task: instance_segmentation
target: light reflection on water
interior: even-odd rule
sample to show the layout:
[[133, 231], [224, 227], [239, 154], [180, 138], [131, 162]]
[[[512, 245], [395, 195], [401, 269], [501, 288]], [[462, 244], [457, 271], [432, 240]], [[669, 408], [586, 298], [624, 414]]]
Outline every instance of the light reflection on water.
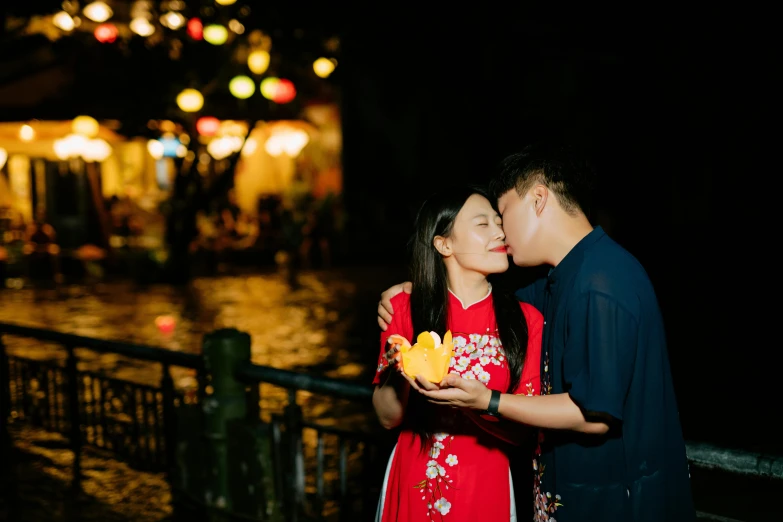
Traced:
[[[399, 271], [383, 267], [350, 268], [341, 270], [302, 272], [297, 287], [292, 289], [284, 276], [276, 273], [197, 279], [184, 289], [156, 285], [139, 289], [128, 283], [111, 283], [92, 288], [68, 287], [57, 290], [0, 290], [0, 321], [49, 329], [96, 338], [130, 342], [199, 354], [203, 335], [221, 327], [235, 328], [252, 335], [252, 360], [259, 364], [339, 378], [369, 384], [377, 356], [378, 328], [374, 320], [379, 291], [400, 280]], [[97, 504], [81, 507], [79, 520], [162, 520], [170, 514], [167, 485], [162, 474], [135, 472], [122, 463], [90, 454], [84, 456], [84, 490], [94, 499], [111, 507], [98, 509]], [[20, 426], [14, 426], [16, 445], [30, 456], [25, 476], [18, 477], [21, 497], [27, 497], [33, 520], [52, 518], [62, 506], [54, 492], [59, 486], [41, 486], [56, 478], [56, 484], [68, 482], [72, 455], [60, 436]], [[308, 420], [360, 430], [378, 429], [370, 405], [300, 393], [298, 399]], [[80, 369], [95, 370], [120, 379], [156, 386], [160, 384], [160, 366], [111, 354], [101, 354], [79, 349]], [[65, 351], [59, 346], [7, 335], [3, 338], [10, 353], [36, 359], [65, 361]], [[280, 411], [287, 397], [284, 389], [261, 385], [261, 407], [264, 412]], [[161, 333], [154, 320], [161, 315], [173, 316], [177, 327], [169, 334]], [[195, 381], [188, 369], [171, 369], [177, 385], [182, 388]]]
[[[385, 287], [391, 271], [375, 267], [361, 269], [302, 272], [297, 287], [291, 288], [283, 275], [276, 273], [196, 279], [188, 287], [152, 286], [137, 290], [131, 283], [108, 283], [94, 288], [68, 287], [57, 290], [7, 290], [0, 293], [0, 321], [67, 332], [89, 337], [139, 343], [177, 351], [200, 353], [202, 336], [218, 328], [230, 327], [249, 333], [252, 340], [252, 360], [258, 364], [369, 383], [376, 354], [377, 327], [373, 320], [378, 293]], [[156, 386], [161, 382], [159, 366], [111, 354], [99, 354], [80, 349], [81, 368], [100, 371], [121, 379]], [[366, 408], [300, 392], [300, 400], [308, 417], [334, 423], [340, 417], [341, 424], [367, 424]], [[5, 336], [9, 351], [38, 359], [61, 359], [66, 356], [60, 347], [31, 340]], [[283, 390], [263, 385], [262, 390], [262, 409], [279, 410], [285, 395]], [[177, 326], [168, 335], [157, 328], [154, 320], [161, 315], [173, 317]], [[185, 387], [194, 381], [186, 369], [173, 369], [178, 387]]]

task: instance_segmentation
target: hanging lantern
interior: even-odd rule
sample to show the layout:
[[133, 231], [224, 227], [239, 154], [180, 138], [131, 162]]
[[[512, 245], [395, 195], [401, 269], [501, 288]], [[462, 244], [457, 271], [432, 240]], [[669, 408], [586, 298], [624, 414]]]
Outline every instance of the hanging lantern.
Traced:
[[177, 30], [186, 24], [186, 20], [184, 16], [180, 13], [173, 11], [169, 11], [160, 17], [161, 24], [173, 30]]
[[97, 40], [102, 43], [111, 43], [115, 41], [118, 35], [118, 30], [116, 26], [110, 23], [105, 23], [98, 26], [94, 31], [94, 35]]
[[233, 77], [229, 84], [229, 89], [232, 95], [240, 99], [246, 99], [252, 96], [255, 90], [255, 85], [252, 79], [243, 75]]
[[268, 77], [261, 81], [260, 86], [260, 91], [263, 96], [267, 99], [272, 100], [276, 92], [278, 85], [280, 81], [279, 78], [273, 77]]
[[203, 39], [203, 26], [202, 21], [198, 18], [191, 18], [187, 23], [187, 32], [190, 37], [194, 40], [199, 40], [199, 41]]
[[137, 34], [143, 37], [147, 37], [151, 35], [155, 32], [155, 28], [146, 18], [138, 17], [131, 20], [129, 26], [132, 31]]
[[202, 94], [197, 90], [189, 88], [182, 91], [177, 97], [176, 101], [181, 110], [188, 112], [198, 112], [203, 106], [204, 100]]
[[322, 78], [327, 78], [335, 70], [336, 62], [327, 58], [321, 57], [316, 60], [313, 64], [313, 69], [316, 75]]
[[220, 127], [220, 122], [217, 118], [209, 116], [205, 116], [198, 119], [196, 123], [196, 128], [199, 133], [204, 136], [214, 136], [218, 131]]
[[248, 55], [248, 68], [255, 74], [263, 74], [268, 68], [270, 61], [270, 56], [268, 52], [264, 50], [255, 50]]
[[97, 136], [99, 131], [99, 124], [95, 119], [89, 116], [77, 116], [72, 122], [72, 131], [77, 134], [90, 138], [93, 138]]
[[107, 20], [112, 17], [113, 13], [112, 9], [105, 3], [101, 1], [97, 1], [91, 3], [84, 8], [83, 13], [87, 18], [94, 22], [99, 23], [105, 22]]
[[203, 38], [208, 42], [214, 45], [220, 45], [224, 44], [227, 40], [228, 36], [228, 31], [224, 26], [217, 24], [213, 24], [206, 26], [203, 30]]
[[230, 30], [237, 34], [243, 34], [245, 30], [245, 28], [243, 24], [237, 20], [236, 19], [232, 19], [231, 21], [230, 19], [228, 26]]
[[55, 26], [59, 28], [64, 31], [68, 32], [74, 29], [75, 23], [72, 17], [65, 11], [61, 11], [54, 15], [52, 20]]
[[280, 79], [277, 85], [274, 93], [271, 99], [276, 103], [283, 104], [291, 102], [296, 97], [296, 90], [292, 82], [286, 79]]
[[226, 6], [234, 4], [237, 1], [235, 0], [215, 0], [215, 2], [219, 5]]

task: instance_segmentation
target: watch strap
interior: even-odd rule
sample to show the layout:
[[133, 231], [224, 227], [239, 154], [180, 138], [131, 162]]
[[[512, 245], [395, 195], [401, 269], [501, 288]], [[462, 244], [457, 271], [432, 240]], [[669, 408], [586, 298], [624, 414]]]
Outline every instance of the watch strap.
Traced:
[[485, 413], [489, 415], [495, 416], [499, 416], [499, 407], [501, 392], [497, 390], [492, 390], [490, 399], [489, 404]]

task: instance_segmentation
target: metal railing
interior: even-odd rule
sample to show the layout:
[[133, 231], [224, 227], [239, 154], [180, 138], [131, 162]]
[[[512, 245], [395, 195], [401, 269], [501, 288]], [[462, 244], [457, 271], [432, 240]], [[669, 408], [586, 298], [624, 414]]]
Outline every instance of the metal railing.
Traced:
[[[73, 467], [73, 482], [77, 487], [81, 480], [81, 464], [82, 446], [87, 445], [109, 451], [138, 468], [151, 471], [168, 471], [173, 459], [176, 437], [172, 420], [177, 399], [171, 374], [172, 365], [199, 370], [203, 361], [196, 355], [170, 351], [138, 344], [99, 340], [70, 334], [0, 323], [0, 333], [32, 338], [61, 345], [66, 351], [66, 362], [36, 360], [7, 354], [3, 340], [0, 336], [0, 421], [4, 430], [9, 419], [23, 421], [67, 436], [74, 454]], [[111, 353], [160, 364], [161, 377], [158, 388], [107, 377], [99, 373], [78, 370], [77, 348], [85, 348], [100, 353]]]
[[[244, 384], [243, 399], [247, 412], [241, 429], [233, 427], [232, 437], [245, 437], [252, 446], [259, 432], [269, 443], [270, 466], [247, 480], [261, 483], [271, 476], [264, 496], [240, 502], [242, 509], [226, 510], [220, 494], [195, 495], [190, 492], [194, 471], [181, 469], [183, 460], [194, 463], [205, 450], [203, 443], [209, 428], [204, 426], [203, 413], [214, 397], [212, 376], [202, 355], [184, 353], [133, 343], [102, 340], [0, 322], [0, 430], [6, 434], [10, 423], [24, 422], [66, 436], [73, 454], [73, 486], [78, 488], [82, 479], [81, 458], [85, 446], [103, 450], [141, 471], [167, 472], [175, 499], [199, 510], [214, 509], [235, 513], [237, 519], [255, 513], [258, 520], [275, 519], [275, 512], [292, 521], [315, 518], [325, 511], [340, 512], [346, 520], [365, 516], [376, 507], [369, 499], [378, 497], [380, 485], [376, 470], [383, 470], [390, 446], [381, 433], [373, 434], [305, 421], [299, 401], [301, 391], [340, 399], [368, 401], [373, 391], [367, 386], [253, 364], [248, 360], [237, 365], [231, 376]], [[116, 354], [158, 365], [160, 374], [158, 387], [110, 377], [80, 367], [79, 349]], [[3, 334], [59, 344], [66, 352], [65, 360], [35, 360], [6, 350]], [[269, 423], [259, 423], [260, 382], [288, 390], [283, 408], [271, 414]], [[199, 390], [189, 393], [176, 389], [171, 370], [174, 366], [196, 371]], [[265, 505], [259, 514], [259, 498], [263, 497]], [[231, 419], [218, 420], [227, 426]], [[188, 442], [193, 449], [183, 449]], [[247, 430], [255, 433], [248, 439]]]
[[[370, 402], [372, 387], [254, 364], [249, 361], [249, 336], [236, 337], [243, 345], [221, 352], [204, 345], [205, 355], [183, 353], [137, 344], [102, 340], [0, 322], [0, 434], [7, 435], [9, 422], [26, 422], [66, 436], [74, 453], [73, 482], [77, 487], [81, 479], [81, 456], [85, 445], [105, 450], [140, 470], [166, 471], [176, 502], [247, 520], [312, 520], [328, 512], [339, 512], [341, 520], [372, 520], [392, 440], [378, 433], [366, 433], [306, 421], [299, 400], [301, 392], [341, 399]], [[783, 458], [726, 449], [700, 443], [688, 443], [688, 458], [693, 465], [753, 476], [783, 479]], [[147, 361], [160, 366], [159, 386], [141, 385], [79, 368], [79, 348]], [[65, 361], [35, 360], [8, 353], [3, 342], [3, 334], [56, 343], [66, 349]], [[269, 422], [261, 422], [259, 382], [286, 389], [285, 407], [269, 415]], [[192, 395], [175, 389], [171, 367], [189, 368], [197, 373], [198, 392]], [[195, 478], [204, 453], [213, 454], [210, 470], [201, 470], [200, 486]], [[216, 361], [222, 352], [230, 361]]]

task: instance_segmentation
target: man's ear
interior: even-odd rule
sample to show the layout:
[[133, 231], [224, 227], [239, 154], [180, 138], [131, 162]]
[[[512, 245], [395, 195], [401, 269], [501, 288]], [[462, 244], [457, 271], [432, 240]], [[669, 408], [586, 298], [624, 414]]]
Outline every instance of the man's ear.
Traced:
[[534, 205], [534, 209], [537, 216], [540, 216], [543, 212], [547, 204], [550, 193], [547, 187], [541, 184], [536, 184], [530, 191], [531, 198]]
[[442, 236], [436, 236], [433, 240], [433, 245], [440, 254], [445, 257], [452, 255], [451, 242], [446, 238]]

